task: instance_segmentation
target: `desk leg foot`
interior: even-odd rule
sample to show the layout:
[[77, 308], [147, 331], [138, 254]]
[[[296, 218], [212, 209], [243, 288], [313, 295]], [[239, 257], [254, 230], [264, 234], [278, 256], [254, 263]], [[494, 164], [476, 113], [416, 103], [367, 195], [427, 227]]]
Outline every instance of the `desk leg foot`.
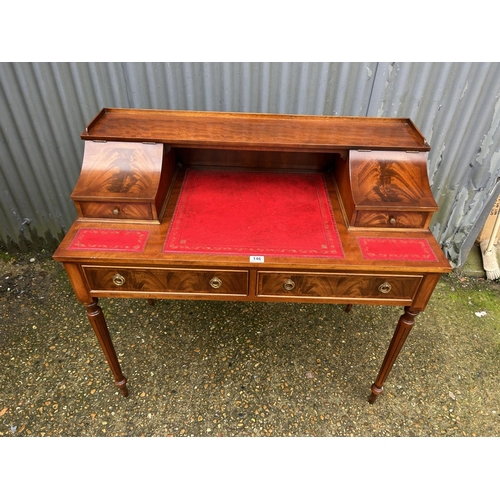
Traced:
[[126, 384], [127, 380], [122, 373], [110, 335], [107, 326], [102, 310], [98, 304], [98, 299], [92, 299], [95, 301], [85, 304], [87, 311], [87, 315], [111, 369], [115, 380], [115, 384], [120, 390], [125, 398], [128, 394], [128, 390]]
[[154, 306], [155, 304], [155, 299], [147, 299], [147, 301], [150, 306]]
[[371, 388], [372, 393], [369, 399], [369, 403], [373, 404], [378, 396], [383, 392], [383, 385], [387, 378], [405, 342], [407, 337], [413, 327], [418, 311], [411, 310], [411, 307], [407, 306], [404, 313], [400, 318], [394, 333], [390, 344], [377, 378]]
[[127, 380], [124, 376], [123, 379], [119, 381], [115, 381], [115, 385], [119, 388], [123, 396], [126, 397], [128, 396], [128, 389], [126, 385]]
[[347, 304], [345, 310], [346, 313], [349, 313], [351, 310], [353, 306], [353, 304]]
[[378, 387], [374, 384], [372, 384], [371, 388], [371, 392], [372, 391], [368, 401], [370, 404], [374, 404], [376, 400], [377, 397], [383, 392], [383, 388], [382, 387]]

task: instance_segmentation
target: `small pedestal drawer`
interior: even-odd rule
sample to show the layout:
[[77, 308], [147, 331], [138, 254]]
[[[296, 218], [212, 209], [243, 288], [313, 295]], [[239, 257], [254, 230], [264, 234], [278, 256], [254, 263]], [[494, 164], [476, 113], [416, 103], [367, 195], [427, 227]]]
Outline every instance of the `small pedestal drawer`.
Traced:
[[150, 205], [143, 203], [117, 203], [87, 202], [81, 202], [79, 205], [82, 213], [82, 217], [89, 218], [95, 218], [134, 220], [145, 220], [152, 219], [152, 210]]
[[357, 215], [355, 225], [359, 227], [390, 228], [425, 228], [430, 218], [430, 214], [423, 212], [389, 212], [367, 211], [362, 211], [360, 210]]

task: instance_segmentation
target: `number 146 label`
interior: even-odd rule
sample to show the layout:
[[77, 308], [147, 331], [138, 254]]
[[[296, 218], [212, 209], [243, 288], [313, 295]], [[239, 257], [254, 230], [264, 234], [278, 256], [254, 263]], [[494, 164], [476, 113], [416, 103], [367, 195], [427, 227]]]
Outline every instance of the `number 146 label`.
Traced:
[[250, 262], [255, 263], [264, 263], [264, 256], [250, 256]]

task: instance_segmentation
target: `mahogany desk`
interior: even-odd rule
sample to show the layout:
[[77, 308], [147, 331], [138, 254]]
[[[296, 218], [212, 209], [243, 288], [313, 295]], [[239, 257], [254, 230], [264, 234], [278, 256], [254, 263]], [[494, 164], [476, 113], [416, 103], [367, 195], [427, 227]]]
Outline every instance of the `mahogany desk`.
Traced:
[[80, 136], [86, 142], [81, 174], [72, 196], [78, 215], [53, 257], [63, 263], [78, 300], [82, 302], [114, 376], [116, 385], [126, 397], [128, 391], [98, 299], [102, 297], [120, 298], [279, 301], [346, 304], [348, 311], [353, 304], [393, 305], [405, 307], [372, 388], [369, 402], [374, 403], [420, 311], [424, 310], [441, 275], [452, 269], [427, 226], [437, 208], [427, 178], [427, 152], [431, 148], [410, 120], [402, 119], [169, 111], [103, 108]]

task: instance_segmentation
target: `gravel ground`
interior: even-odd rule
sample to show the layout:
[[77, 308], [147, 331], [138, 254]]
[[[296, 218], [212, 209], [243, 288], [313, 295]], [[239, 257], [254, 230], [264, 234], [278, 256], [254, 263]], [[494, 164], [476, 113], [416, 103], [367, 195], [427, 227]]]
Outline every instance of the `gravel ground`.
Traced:
[[[0, 439], [0, 467], [12, 494], [25, 498], [50, 492], [51, 499], [73, 497], [164, 498], [166, 493], [176, 498], [330, 498], [333, 490], [344, 491], [343, 497], [382, 499], [406, 497], [415, 498], [489, 498], [496, 489], [495, 445], [500, 429], [499, 359], [500, 355], [500, 283], [453, 274], [441, 279], [427, 309], [419, 317], [375, 405], [366, 402], [401, 311], [401, 308], [355, 306], [348, 315], [342, 306], [332, 305], [187, 301], [157, 301], [153, 307], [143, 300], [100, 300], [129, 386], [129, 398], [120, 396], [82, 307], [76, 300], [62, 267], [45, 253], [28, 255], [0, 255]], [[259, 436], [258, 440], [163, 440], [167, 436]], [[131, 440], [44, 440], [48, 437], [149, 436], [157, 439]], [[463, 439], [379, 440], [367, 437], [456, 437]], [[265, 437], [319, 437], [297, 440], [268, 440]], [[344, 436], [366, 437], [360, 440], [325, 439]], [[419, 479], [408, 489], [409, 476]], [[13, 441], [7, 437], [38, 438]], [[93, 480], [81, 482], [82, 475]]]
[[0, 269], [0, 436], [439, 436], [498, 436], [500, 432], [500, 397], [498, 368], [500, 353], [500, 284], [454, 274], [441, 280], [426, 311], [422, 312], [375, 405], [366, 402], [401, 310], [397, 308], [355, 306], [349, 315], [338, 305], [218, 302], [200, 301], [157, 301], [153, 307], [143, 300], [100, 300], [131, 392], [128, 398], [121, 397], [86, 317], [83, 306], [77, 302], [62, 267], [45, 255], [3, 256]]

